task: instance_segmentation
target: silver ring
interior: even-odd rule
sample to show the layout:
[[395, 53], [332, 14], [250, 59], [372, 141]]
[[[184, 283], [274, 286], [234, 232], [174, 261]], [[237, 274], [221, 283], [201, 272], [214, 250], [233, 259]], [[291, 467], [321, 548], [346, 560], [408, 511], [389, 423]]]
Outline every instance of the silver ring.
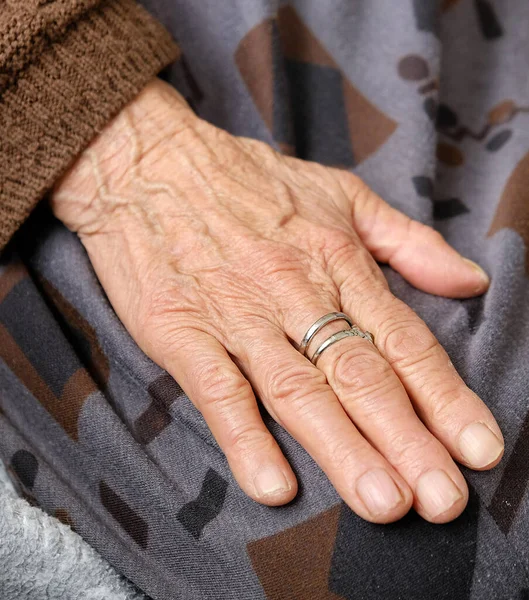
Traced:
[[352, 319], [344, 313], [338, 312], [331, 312], [318, 319], [306, 332], [298, 348], [301, 353], [306, 356], [306, 351], [308, 346], [313, 338], [318, 332], [318, 331], [331, 322], [338, 320], [346, 320], [350, 327], [354, 326]]
[[368, 332], [364, 332], [354, 325], [349, 329], [335, 333], [328, 338], [319, 346], [310, 359], [315, 366], [321, 354], [329, 347], [335, 343], [347, 337], [361, 337], [367, 340], [373, 344], [374, 342], [372, 334]]

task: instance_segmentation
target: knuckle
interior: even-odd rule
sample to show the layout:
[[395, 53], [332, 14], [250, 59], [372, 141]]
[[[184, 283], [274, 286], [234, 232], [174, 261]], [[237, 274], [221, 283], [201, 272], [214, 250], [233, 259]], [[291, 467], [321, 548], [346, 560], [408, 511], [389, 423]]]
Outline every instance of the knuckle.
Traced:
[[322, 250], [323, 258], [327, 269], [335, 272], [348, 271], [353, 266], [357, 268], [361, 265], [367, 264], [372, 261], [372, 257], [367, 249], [356, 239], [349, 235], [342, 232], [333, 231], [332, 236], [327, 236], [330, 241], [326, 241], [326, 245]]
[[438, 342], [424, 323], [411, 320], [394, 321], [387, 331], [378, 338], [384, 354], [390, 364], [402, 363], [403, 366], [408, 365], [412, 365], [419, 362], [431, 354], [438, 346]]
[[[197, 294], [192, 293], [186, 298], [180, 292], [176, 282], [168, 280], [159, 282], [155, 287], [160, 288], [155, 291], [149, 291], [149, 283], [145, 284], [144, 289], [145, 293], [141, 299], [135, 303], [131, 302], [128, 312], [133, 315], [137, 330], [151, 332], [162, 341], [167, 337], [171, 339], [182, 334], [184, 330], [188, 328], [192, 329], [199, 320], [204, 318], [203, 303]], [[169, 336], [164, 336], [167, 331], [171, 332]], [[150, 278], [146, 277], [143, 281], [148, 282]]]
[[247, 398], [250, 393], [250, 388], [248, 382], [241, 377], [234, 373], [232, 368], [226, 366], [222, 366], [213, 363], [202, 366], [195, 371], [194, 375], [200, 391], [200, 401], [203, 406], [208, 406], [214, 404], [222, 405], [222, 409], [227, 409]]
[[291, 277], [303, 272], [302, 267], [303, 252], [296, 248], [287, 248], [278, 244], [266, 242], [257, 247], [246, 248], [245, 255], [242, 259], [245, 265], [263, 281], [269, 286], [275, 287], [284, 285], [285, 277]]
[[191, 327], [187, 326], [187, 323], [181, 322], [176, 325], [172, 322], [166, 319], [164, 323], [160, 321], [148, 327], [140, 329], [144, 332], [151, 338], [151, 345], [156, 345], [159, 353], [167, 356], [171, 356], [174, 350], [188, 345], [191, 352], [197, 352], [194, 349], [194, 336], [195, 330]]
[[326, 408], [331, 395], [327, 394], [325, 398], [320, 394], [309, 392], [307, 395], [303, 394], [293, 399], [282, 408], [282, 412], [283, 418], [286, 424], [292, 426], [294, 420], [298, 422], [307, 422], [322, 424], [326, 418], [327, 414]]
[[346, 231], [337, 228], [319, 227], [317, 231], [319, 234], [316, 238], [320, 243], [320, 250], [327, 266], [331, 268], [340, 268], [344, 263], [348, 263], [352, 257], [358, 253], [362, 256], [363, 247], [359, 240]]
[[365, 294], [365, 298], [372, 301], [389, 290], [389, 285], [378, 265], [373, 261], [371, 256], [370, 261], [357, 266], [354, 270], [350, 270], [341, 276], [335, 274], [335, 279], [338, 280], [338, 288], [342, 302], [351, 303], [358, 299], [359, 293]]
[[327, 236], [333, 240], [325, 244], [322, 249], [322, 257], [325, 270], [332, 274], [341, 295], [346, 296], [354, 290], [357, 290], [363, 286], [387, 288], [388, 284], [379, 267], [368, 249], [357, 239], [348, 234], [333, 231], [331, 236]]
[[233, 428], [227, 432], [227, 445], [240, 455], [246, 456], [266, 451], [270, 451], [273, 445], [273, 441], [270, 434], [252, 424], [248, 423], [237, 428]]
[[392, 454], [390, 462], [396, 466], [405, 464], [410, 468], [420, 468], [424, 463], [425, 457], [434, 456], [438, 456], [438, 443], [434, 437], [426, 433], [412, 431], [408, 428], [396, 432], [392, 434], [388, 433], [387, 438]]
[[347, 443], [340, 443], [330, 447], [329, 456], [333, 471], [337, 473], [352, 473], [358, 471], [359, 465], [369, 465], [373, 463], [377, 456], [377, 452], [362, 439], [354, 441], [349, 440]]
[[308, 396], [310, 393], [323, 388], [326, 384], [326, 380], [324, 374], [320, 371], [308, 365], [306, 366], [297, 364], [286, 368], [279, 369], [270, 376], [268, 383], [268, 391], [270, 399], [277, 402], [283, 403], [287, 401], [293, 401], [302, 396]]
[[460, 384], [458, 386], [448, 384], [443, 386], [432, 386], [428, 392], [428, 402], [429, 406], [428, 415], [428, 419], [434, 423], [437, 427], [444, 427], [449, 426], [460, 420], [464, 409], [466, 399], [462, 393]]
[[349, 445], [346, 447], [340, 445], [330, 451], [332, 467], [338, 472], [351, 472], [359, 463], [363, 462], [361, 459], [362, 452], [354, 445]]
[[333, 379], [339, 391], [344, 390], [358, 390], [363, 392], [374, 391], [387, 386], [388, 382], [392, 380], [393, 373], [388, 363], [370, 349], [360, 347], [358, 348], [351, 348], [342, 353], [337, 359], [334, 366]]

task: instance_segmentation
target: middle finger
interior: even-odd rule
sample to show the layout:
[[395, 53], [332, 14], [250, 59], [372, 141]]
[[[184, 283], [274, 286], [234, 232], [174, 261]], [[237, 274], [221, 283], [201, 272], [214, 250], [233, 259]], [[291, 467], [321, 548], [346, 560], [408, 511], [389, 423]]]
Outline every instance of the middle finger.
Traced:
[[[459, 515], [465, 507], [468, 497], [468, 489], [464, 478], [445, 447], [434, 437], [417, 416], [402, 384], [391, 367], [370, 342], [360, 337], [348, 337], [328, 347], [321, 355], [317, 363], [348, 415], [367, 440], [389, 461], [408, 483], [414, 493], [414, 508], [427, 520], [438, 523], [450, 521]], [[330, 311], [322, 306], [314, 309], [313, 315], [301, 327], [296, 323], [286, 323], [287, 334], [294, 339], [300, 340], [310, 325], [319, 318]], [[316, 348], [337, 329], [329, 332], [326, 325], [318, 334], [307, 350], [307, 355], [311, 357]], [[338, 329], [344, 329], [348, 327], [344, 321]]]

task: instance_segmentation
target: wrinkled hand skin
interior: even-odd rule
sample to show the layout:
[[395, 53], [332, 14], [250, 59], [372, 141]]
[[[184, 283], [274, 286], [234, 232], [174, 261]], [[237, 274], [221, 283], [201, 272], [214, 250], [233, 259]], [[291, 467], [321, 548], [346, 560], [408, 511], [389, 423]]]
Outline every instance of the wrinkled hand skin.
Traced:
[[[280, 425], [293, 435], [321, 467], [346, 503], [361, 517], [375, 523], [395, 522], [412, 507], [429, 522], [444, 523], [457, 517], [467, 504], [468, 487], [455, 461], [478, 470], [496, 466], [503, 452], [503, 436], [490, 411], [459, 377], [444, 350], [414, 312], [391, 294], [376, 261], [390, 264], [415, 286], [434, 294], [460, 298], [482, 294], [490, 284], [485, 274], [450, 247], [438, 233], [394, 210], [351, 173], [283, 156], [259, 141], [235, 137], [198, 118], [176, 91], [156, 79], [94, 141], [54, 190], [50, 203], [57, 217], [78, 234], [113, 307], [141, 349], [177, 380], [203, 415], [225, 455], [240, 487], [256, 501], [272, 506], [288, 503], [297, 493], [297, 478], [260, 416], [256, 396]], [[360, 328], [374, 333], [375, 346], [360, 338], [347, 338], [326, 349], [315, 366], [295, 349], [309, 325], [324, 314], [341, 310], [351, 315]], [[309, 346], [309, 357], [329, 335], [347, 327], [343, 320], [327, 325]]]

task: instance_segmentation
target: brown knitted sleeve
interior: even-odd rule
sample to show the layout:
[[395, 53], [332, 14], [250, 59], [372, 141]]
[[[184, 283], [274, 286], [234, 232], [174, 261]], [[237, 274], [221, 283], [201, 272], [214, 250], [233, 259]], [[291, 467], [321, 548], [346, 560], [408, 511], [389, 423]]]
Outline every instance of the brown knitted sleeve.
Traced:
[[178, 48], [164, 28], [132, 0], [0, 0], [0, 251], [39, 200], [49, 191], [75, 158], [119, 111], [163, 68], [178, 57]]

